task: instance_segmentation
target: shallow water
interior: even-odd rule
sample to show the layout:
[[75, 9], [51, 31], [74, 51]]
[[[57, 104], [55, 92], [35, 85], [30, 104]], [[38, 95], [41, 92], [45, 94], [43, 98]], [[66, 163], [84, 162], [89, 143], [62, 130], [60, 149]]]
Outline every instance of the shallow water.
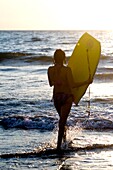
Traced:
[[[6, 159], [1, 159], [0, 163], [1, 167], [1, 169], [9, 169], [7, 168], [14, 169], [41, 169], [39, 170], [46, 169], [50, 169], [54, 170], [59, 169], [73, 169], [71, 170], [80, 169], [103, 169], [107, 168], [108, 169], [112, 169], [113, 167], [113, 150], [112, 152], [113, 144], [113, 140], [112, 131], [107, 132], [83, 131], [79, 131], [79, 133], [77, 133], [73, 134], [74, 139], [73, 140], [73, 149], [75, 145], [77, 147], [81, 147], [84, 149], [78, 149], [78, 151], [72, 150], [67, 151], [60, 155], [52, 154], [39, 157], [36, 156], [32, 157], [19, 158], [19, 157], [12, 158]], [[47, 140], [49, 141], [51, 136], [51, 141], [54, 137], [54, 135], [50, 134], [43, 134], [42, 138], [41, 140], [41, 135], [37, 136], [39, 135], [36, 132], [30, 133], [30, 137], [28, 137], [28, 133], [26, 138], [27, 142], [26, 145], [24, 140], [23, 142], [23, 136], [25, 139], [26, 132], [20, 131], [18, 133], [16, 132], [13, 133], [13, 144], [15, 143], [16, 147], [13, 151], [18, 149], [18, 153], [19, 151], [24, 152], [22, 151], [28, 152], [27, 147], [32, 150], [32, 147], [37, 146], [36, 140], [38, 144], [40, 139], [41, 142], [47, 135], [50, 135], [48, 139]], [[90, 146], [87, 150], [86, 146]], [[22, 149], [26, 146], [26, 150]], [[21, 136], [20, 138], [19, 134], [20, 132]], [[37, 137], [39, 137], [38, 142]], [[8, 144], [11, 146], [11, 143]], [[17, 140], [15, 140], [15, 136]], [[46, 148], [47, 144], [45, 144]], [[20, 144], [21, 142], [22, 146]], [[18, 136], [17, 138], [16, 135]]]

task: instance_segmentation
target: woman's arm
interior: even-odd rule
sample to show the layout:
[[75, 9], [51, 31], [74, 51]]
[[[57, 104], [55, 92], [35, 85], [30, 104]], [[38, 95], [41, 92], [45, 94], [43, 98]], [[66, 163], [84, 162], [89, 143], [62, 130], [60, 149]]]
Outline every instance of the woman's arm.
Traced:
[[68, 72], [67, 75], [69, 84], [71, 88], [76, 88], [87, 84], [91, 84], [92, 82], [91, 76], [89, 76], [89, 77], [86, 81], [82, 82], [74, 82], [74, 80], [72, 74], [71, 68], [68, 68]]
[[47, 75], [48, 73], [48, 77], [49, 85], [52, 87], [54, 84], [54, 80], [52, 80], [53, 75], [52, 77], [51, 67], [49, 67], [48, 70]]
[[90, 76], [89, 77], [86, 81], [82, 82], [75, 82], [75, 88], [78, 87], [80, 87], [87, 84], [91, 84], [93, 81]]

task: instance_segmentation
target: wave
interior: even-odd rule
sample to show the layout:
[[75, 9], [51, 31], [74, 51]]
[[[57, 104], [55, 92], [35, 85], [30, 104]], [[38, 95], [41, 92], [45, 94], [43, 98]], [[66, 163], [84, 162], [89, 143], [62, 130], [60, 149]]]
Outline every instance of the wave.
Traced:
[[[10, 52], [2, 53], [1, 51], [0, 56], [0, 61], [1, 63], [6, 61], [6, 65], [8, 62], [8, 65], [12, 64], [12, 63], [16, 65], [17, 64], [21, 64], [19, 65], [28, 63], [30, 64], [32, 63], [39, 64], [52, 64], [53, 62], [53, 57], [51, 56], [47, 56], [41, 55], [39, 56], [35, 54], [22, 52], [23, 53], [19, 52]], [[113, 73], [113, 68], [111, 67], [104, 67], [104, 65], [100, 65], [102, 66], [99, 66], [97, 71], [95, 75], [95, 79], [99, 81], [112, 81]], [[14, 70], [16, 68], [11, 69], [13, 68], [7, 68], [8, 69], [4, 68], [1, 68], [0, 71], [16, 71], [17, 70]], [[106, 58], [107, 61], [108, 57], [109, 56], [102, 56], [101, 59], [102, 60]], [[67, 62], [69, 59], [69, 57], [67, 57]], [[16, 60], [19, 62], [14, 62], [14, 60]]]
[[40, 55], [42, 56], [37, 56], [35, 53], [35, 55], [30, 53], [26, 53], [16, 52], [10, 52], [2, 53], [1, 51], [0, 56], [0, 62], [5, 61], [3, 60], [7, 60], [11, 59], [9, 60], [13, 59], [11, 60], [17, 59], [21, 61], [30, 62], [40, 61], [43, 62], [52, 62], [53, 61], [52, 57], [48, 56], [44, 56]]
[[107, 55], [102, 55], [101, 54], [100, 59], [105, 60], [106, 60], [110, 57]]
[[19, 69], [15, 68], [0, 68], [0, 71], [6, 72], [9, 71], [7, 72], [14, 71], [19, 71]]
[[50, 131], [54, 129], [55, 127], [55, 122], [52, 117], [42, 116], [44, 117], [40, 116], [32, 117], [16, 116], [11, 117], [3, 118], [0, 123], [5, 129], [14, 128], [27, 129], [25, 130], [29, 129], [33, 129], [46, 130]]
[[113, 129], [113, 122], [112, 121], [107, 119], [102, 119], [96, 118], [94, 119], [86, 119], [86, 120], [82, 122], [82, 126], [84, 129], [97, 130], [109, 129]]
[[113, 67], [99, 67], [98, 70], [98, 72], [103, 72], [108, 73], [113, 72]]
[[[25, 130], [34, 129], [38, 129], [42, 131], [46, 130], [51, 131], [56, 128], [56, 124], [58, 123], [58, 120], [55, 120], [55, 118], [47, 116], [38, 116], [32, 117], [16, 116], [13, 116], [9, 117], [1, 118], [0, 124], [6, 129], [12, 128], [27, 129]], [[67, 124], [68, 128], [70, 126], [76, 126], [80, 127], [84, 129], [91, 130], [97, 130], [99, 131], [105, 129], [113, 129], [113, 121], [107, 119], [97, 118], [75, 118], [72, 122], [68, 121]]]
[[113, 104], [113, 98], [108, 97], [110, 98], [106, 97], [108, 98], [101, 98], [95, 97], [97, 98], [93, 99], [94, 104], [95, 102], [100, 103], [100, 102], [106, 104], [104, 103], [109, 103]]
[[32, 56], [32, 57], [27, 59], [28, 62], [33, 62], [37, 61], [44, 62], [53, 62], [53, 58], [49, 56], [38, 56], [40, 57], [36, 56]]
[[38, 41], [42, 41], [42, 39], [38, 37], [33, 37], [30, 39], [34, 42]]
[[3, 53], [5, 52], [0, 52], [0, 61], [1, 61], [9, 59], [15, 59], [23, 56], [27, 56], [30, 55], [30, 54], [18, 52], [7, 52]]
[[[53, 60], [52, 56], [43, 55], [41, 54], [42, 55], [37, 54], [37, 55], [32, 53], [20, 52], [0, 52], [0, 62], [1, 62], [5, 60], [17, 59], [21, 61], [24, 60], [22, 61], [33, 62], [37, 61], [46, 62], [52, 62]], [[108, 60], [108, 58], [110, 63], [110, 59], [111, 61], [112, 59], [113, 58], [109, 59], [111, 58], [108, 56], [101, 56], [101, 58], [99, 59], [104, 60]], [[49, 52], [47, 51], [51, 50], [51, 48], [44, 48], [43, 50], [42, 48], [42, 53], [45, 52]], [[105, 68], [107, 71], [110, 71], [110, 68]], [[67, 56], [67, 61], [69, 60], [70, 56]], [[113, 68], [111, 68], [111, 71], [113, 71]], [[99, 69], [103, 69], [104, 68], [99, 68]]]
[[95, 74], [95, 78], [98, 80], [104, 81], [108, 80], [112, 81], [113, 75], [112, 71], [111, 73], [99, 73]]

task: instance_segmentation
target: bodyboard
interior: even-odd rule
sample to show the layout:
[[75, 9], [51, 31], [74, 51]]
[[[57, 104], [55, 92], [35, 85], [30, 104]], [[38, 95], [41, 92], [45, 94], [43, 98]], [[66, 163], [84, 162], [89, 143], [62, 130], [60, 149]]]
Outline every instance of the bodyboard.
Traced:
[[[92, 79], [93, 79], [99, 62], [101, 51], [101, 46], [99, 41], [97, 40], [92, 36], [86, 32], [82, 36], [79, 40], [74, 49], [68, 63], [68, 66], [71, 68], [73, 76], [75, 82], [83, 82], [87, 80], [90, 74], [91, 78]], [[82, 97], [85, 93], [88, 87], [88, 84], [81, 86], [77, 88], [74, 88], [73, 91], [74, 99], [74, 103], [77, 105]]]

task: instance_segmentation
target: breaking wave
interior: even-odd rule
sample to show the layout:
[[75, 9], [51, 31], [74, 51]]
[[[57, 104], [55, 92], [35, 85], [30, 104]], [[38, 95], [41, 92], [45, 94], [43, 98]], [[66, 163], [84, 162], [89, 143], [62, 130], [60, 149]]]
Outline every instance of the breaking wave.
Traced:
[[[0, 124], [6, 129], [12, 128], [27, 129], [25, 130], [33, 129], [46, 130], [51, 131], [56, 128], [58, 121], [54, 117], [46, 116], [37, 116], [33, 117], [17, 116], [10, 116], [12, 117], [7, 117], [1, 118]], [[68, 120], [67, 123], [67, 127], [80, 127], [84, 129], [91, 130], [95, 130], [100, 131], [104, 129], [109, 129], [109, 130], [113, 129], [113, 121], [107, 119], [97, 118], [74, 118], [72, 122], [72, 120]]]
[[2, 119], [0, 123], [1, 123], [1, 124], [5, 129], [14, 128], [27, 129], [25, 130], [29, 129], [33, 129], [46, 130], [52, 131], [55, 127], [55, 122], [52, 117], [42, 116], [29, 117], [19, 116], [14, 116], [10, 117], [7, 117]]

